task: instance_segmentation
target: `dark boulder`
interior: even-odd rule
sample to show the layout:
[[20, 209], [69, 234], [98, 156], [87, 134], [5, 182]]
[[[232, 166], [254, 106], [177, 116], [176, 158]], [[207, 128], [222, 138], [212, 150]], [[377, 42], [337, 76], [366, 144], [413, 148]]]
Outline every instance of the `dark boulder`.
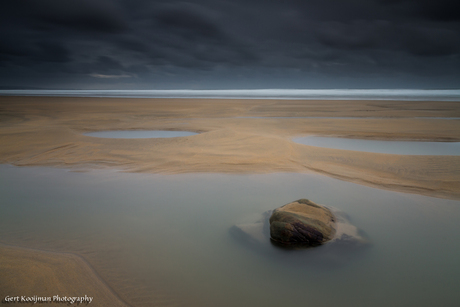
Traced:
[[[307, 247], [323, 245], [320, 249], [308, 248], [310, 260], [315, 263], [322, 262], [328, 264], [345, 262], [349, 258], [355, 258], [362, 248], [371, 246], [364, 233], [350, 222], [346, 213], [332, 207], [326, 207], [307, 200], [303, 199], [288, 204], [273, 211], [269, 210], [257, 215], [241, 217], [244, 221], [233, 226], [229, 230], [232, 237], [242, 244], [255, 251], [270, 257], [284, 257], [288, 254], [278, 253], [287, 249], [303, 250]], [[274, 240], [273, 236], [283, 238], [287, 237], [288, 244]], [[290, 259], [294, 263], [295, 254], [289, 253]], [[285, 225], [290, 221], [294, 221], [294, 226]], [[298, 226], [301, 221], [307, 225]], [[299, 255], [302, 264], [305, 259]], [[277, 235], [278, 230], [281, 234]]]
[[301, 246], [299, 245], [312, 246], [317, 246], [333, 239], [336, 232], [336, 219], [334, 215], [328, 208], [319, 205], [307, 199], [302, 199], [292, 202], [274, 210], [269, 220], [270, 224], [270, 235], [272, 240], [277, 243], [284, 245]]

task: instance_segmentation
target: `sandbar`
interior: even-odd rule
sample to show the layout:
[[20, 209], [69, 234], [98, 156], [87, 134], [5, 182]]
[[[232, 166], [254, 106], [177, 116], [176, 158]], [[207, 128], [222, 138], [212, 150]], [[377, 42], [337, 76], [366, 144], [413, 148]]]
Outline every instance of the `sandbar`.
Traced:
[[[379, 188], [460, 200], [460, 156], [411, 156], [370, 153], [313, 147], [294, 143], [292, 137], [312, 135], [384, 140], [460, 141], [460, 120], [443, 120], [442, 117], [460, 117], [460, 101], [395, 101], [361, 100], [352, 101], [328, 100], [187, 99], [18, 97], [2, 96], [0, 102], [0, 162], [20, 166], [50, 166], [81, 170], [96, 168], [112, 168], [130, 172], [164, 173], [168, 174], [206, 172], [231, 173], [317, 172], [328, 176]], [[183, 130], [201, 133], [190, 137], [153, 139], [106, 139], [86, 136], [82, 133], [108, 130]]]

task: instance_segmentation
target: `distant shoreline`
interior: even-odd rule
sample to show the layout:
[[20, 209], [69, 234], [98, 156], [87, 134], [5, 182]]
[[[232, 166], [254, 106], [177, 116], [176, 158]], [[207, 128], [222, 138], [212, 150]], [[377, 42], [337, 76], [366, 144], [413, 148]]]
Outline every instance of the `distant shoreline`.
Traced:
[[38, 90], [34, 89], [30, 90], [0, 90], [0, 96], [38, 96], [61, 97], [84, 97], [139, 98], [175, 98], [226, 99], [273, 99], [296, 100], [392, 100], [415, 101], [460, 101], [460, 89], [427, 90], [423, 89], [255, 89], [245, 90], [241, 89], [235, 90], [192, 90], [188, 89], [172, 90]]

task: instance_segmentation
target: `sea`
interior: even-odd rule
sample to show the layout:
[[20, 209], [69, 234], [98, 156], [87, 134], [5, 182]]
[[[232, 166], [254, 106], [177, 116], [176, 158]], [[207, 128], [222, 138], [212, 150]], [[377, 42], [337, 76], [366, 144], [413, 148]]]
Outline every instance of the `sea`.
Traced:
[[393, 89], [236, 89], [214, 90], [174, 89], [176, 90], [0, 90], [0, 96], [46, 96], [69, 97], [115, 97], [138, 98], [203, 98], [226, 99], [286, 99], [301, 100], [306, 99], [314, 100], [318, 99], [339, 100], [390, 100], [423, 101], [460, 101], [460, 89]]

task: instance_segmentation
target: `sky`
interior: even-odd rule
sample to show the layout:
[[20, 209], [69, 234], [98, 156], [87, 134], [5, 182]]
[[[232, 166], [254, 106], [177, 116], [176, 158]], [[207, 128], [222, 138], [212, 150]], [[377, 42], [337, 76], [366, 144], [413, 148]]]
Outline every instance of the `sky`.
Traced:
[[300, 0], [207, 0], [185, 1], [132, 0], [15, 0], [0, 2], [0, 89], [243, 89], [284, 88], [308, 89], [339, 88], [402, 88], [445, 89], [460, 88], [460, 0], [324, 0], [320, 1]]

